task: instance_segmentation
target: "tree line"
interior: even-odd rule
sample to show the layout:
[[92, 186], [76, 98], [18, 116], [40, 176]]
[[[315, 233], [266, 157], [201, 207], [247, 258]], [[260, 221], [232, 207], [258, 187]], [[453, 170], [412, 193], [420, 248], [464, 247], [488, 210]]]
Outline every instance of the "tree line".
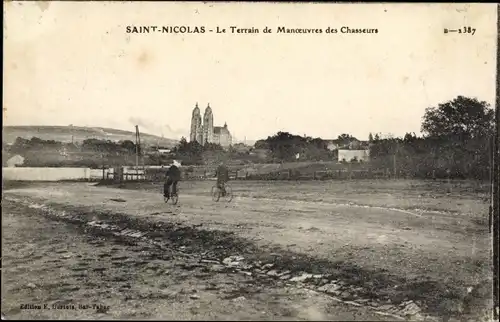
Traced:
[[[437, 178], [486, 179], [490, 177], [490, 173], [493, 149], [493, 140], [495, 133], [494, 111], [487, 102], [463, 96], [458, 96], [451, 100], [426, 109], [422, 118], [421, 127], [422, 136], [418, 136], [414, 133], [407, 133], [402, 137], [395, 137], [378, 133], [374, 134], [369, 133], [368, 146], [370, 157], [370, 165], [373, 170], [384, 170], [396, 176], [420, 178]], [[268, 149], [271, 153], [274, 162], [293, 161], [298, 159], [313, 160], [320, 160], [337, 159], [336, 151], [328, 151], [328, 142], [322, 139], [296, 135], [285, 132], [278, 132], [277, 134], [256, 142], [255, 148]], [[359, 146], [360, 141], [348, 134], [341, 134], [335, 142], [338, 149], [349, 148], [350, 143], [358, 143], [358, 148], [364, 148]]]
[[89, 152], [94, 152], [110, 154], [132, 153], [136, 153], [136, 144], [130, 140], [126, 140], [115, 142], [110, 140], [90, 139], [86, 139], [80, 144], [76, 145], [72, 143], [65, 143], [53, 140], [44, 140], [37, 137], [33, 137], [30, 139], [26, 139], [18, 137], [10, 147], [8, 152], [21, 154], [25, 152], [47, 150], [58, 150], [65, 149], [70, 151]]
[[370, 155], [372, 167], [377, 168], [385, 168], [398, 175], [419, 178], [431, 178], [488, 179], [490, 175], [493, 141], [495, 133], [494, 111], [490, 107], [488, 103], [474, 98], [459, 96], [454, 99], [425, 110], [421, 125], [422, 137], [417, 136], [413, 133], [407, 133], [401, 138], [380, 138], [380, 136], [372, 137], [370, 141]]
[[[33, 136], [30, 140], [19, 137], [10, 146], [3, 142], [3, 151], [12, 154], [18, 154], [24, 157], [24, 166], [44, 167], [79, 166], [98, 168], [102, 167], [104, 162], [110, 164], [131, 164], [135, 158], [127, 157], [136, 154], [136, 144], [129, 140], [116, 142], [109, 140], [87, 139], [79, 144], [68, 143], [52, 140], [44, 140]], [[139, 146], [138, 152], [142, 153]]]
[[[233, 146], [225, 149], [218, 144], [212, 143], [208, 143], [202, 145], [195, 141], [189, 142], [183, 137], [179, 143], [172, 151], [172, 155], [177, 158], [192, 164], [202, 164], [209, 159], [213, 159], [217, 161], [224, 160], [238, 160], [256, 162], [290, 162], [300, 160], [308, 160], [312, 161], [329, 160], [336, 157], [336, 151], [330, 151], [328, 148], [328, 140], [306, 136], [302, 136], [280, 131], [274, 135], [258, 141], [254, 144], [253, 148], [245, 151], [240, 151]], [[251, 158], [251, 152], [256, 149], [269, 151], [269, 157], [265, 159]], [[343, 144], [348, 144], [357, 139], [347, 134], [342, 134], [336, 139]]]

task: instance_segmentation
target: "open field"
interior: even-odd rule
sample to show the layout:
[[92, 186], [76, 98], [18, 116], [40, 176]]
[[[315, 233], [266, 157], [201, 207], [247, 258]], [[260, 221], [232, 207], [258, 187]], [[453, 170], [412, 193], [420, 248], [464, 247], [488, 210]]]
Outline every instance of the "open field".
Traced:
[[[212, 181], [183, 181], [180, 186], [180, 204], [175, 206], [163, 203], [160, 184], [133, 183], [118, 187], [97, 186], [87, 183], [39, 183], [5, 186], [4, 198], [17, 205], [46, 205], [52, 211], [94, 222], [102, 222], [112, 225], [123, 225], [148, 234], [156, 240], [168, 241], [186, 250], [202, 253], [211, 252], [214, 259], [222, 260], [231, 255], [242, 256], [247, 266], [244, 270], [257, 280], [262, 276], [275, 276], [279, 272], [288, 271], [275, 280], [285, 280], [285, 287], [302, 290], [308, 288], [327, 293], [341, 299], [358, 302], [359, 310], [370, 307], [402, 316], [401, 309], [411, 301], [421, 314], [417, 319], [413, 311], [409, 317], [417, 320], [426, 314], [442, 317], [468, 317], [476, 322], [491, 305], [491, 243], [488, 226], [487, 186], [473, 183], [446, 183], [435, 181], [385, 181], [272, 182], [258, 182], [244, 181], [231, 183], [236, 197], [231, 204], [211, 202], [209, 193]], [[368, 312], [361, 315], [342, 317], [346, 319], [371, 319]], [[273, 264], [272, 269], [256, 268], [258, 262]], [[321, 277], [317, 280], [303, 273], [311, 273]], [[300, 318], [296, 313], [291, 319]], [[178, 226], [186, 228], [180, 232]]]
[[247, 171], [252, 174], [265, 174], [277, 172], [282, 172], [291, 170], [293, 171], [297, 171], [303, 174], [311, 174], [317, 171], [331, 171], [344, 170], [351, 168], [354, 170], [364, 170], [369, 169], [370, 165], [366, 163], [353, 163], [349, 165], [339, 163], [335, 160], [336, 161], [313, 161], [291, 162], [286, 162], [282, 164], [256, 164], [249, 167], [243, 167], [242, 170]]
[[[271, 280], [259, 282], [250, 277], [208, 265], [202, 266], [196, 259], [173, 246], [159, 250], [155, 247], [143, 242], [135, 242], [123, 237], [107, 236], [98, 231], [84, 230], [78, 225], [55, 222], [32, 209], [7, 202], [3, 210], [3, 228], [2, 312], [9, 319], [140, 319], [225, 320], [266, 319], [279, 320], [300, 319], [350, 320], [358, 318], [374, 321], [390, 321], [389, 317], [378, 315], [366, 309], [349, 307], [345, 304], [332, 302], [325, 294], [276, 284]], [[47, 305], [48, 309], [21, 308], [21, 304], [42, 306]]]
[[[377, 207], [424, 210], [467, 213], [476, 220], [487, 220], [490, 183], [478, 181], [466, 181], [412, 180], [350, 180], [315, 182], [307, 181], [262, 181], [234, 181], [229, 184], [236, 190], [239, 197], [246, 197], [260, 199], [288, 200], [362, 205], [366, 206]], [[188, 194], [209, 196], [213, 181], [189, 181], [181, 182], [179, 186], [183, 194]], [[120, 185], [111, 185], [112, 187], [128, 189], [152, 191], [156, 192], [161, 191], [162, 187], [161, 183], [130, 182]]]
[[[350, 167], [354, 170], [365, 170], [369, 168], [369, 164], [365, 163], [354, 163], [350, 165], [338, 163], [337, 161], [306, 161], [294, 162], [272, 163], [258, 163], [246, 164], [245, 162], [237, 160], [231, 160], [228, 164], [228, 168], [232, 171], [238, 171], [247, 172], [250, 174], [266, 174], [278, 172], [285, 172], [290, 170], [294, 171], [298, 171], [305, 174], [311, 174], [317, 171], [328, 171], [345, 170]], [[212, 171], [216, 168], [217, 162], [212, 163], [214, 164], [202, 166], [193, 166], [198, 171], [203, 170]]]

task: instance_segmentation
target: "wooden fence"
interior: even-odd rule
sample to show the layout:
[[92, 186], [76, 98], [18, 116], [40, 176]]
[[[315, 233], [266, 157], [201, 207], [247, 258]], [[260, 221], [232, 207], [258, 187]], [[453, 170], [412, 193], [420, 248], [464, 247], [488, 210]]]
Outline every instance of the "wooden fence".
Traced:
[[250, 180], [337, 180], [364, 179], [387, 178], [391, 178], [396, 177], [388, 170], [377, 170], [373, 171], [368, 169], [356, 170], [340, 169], [342, 170], [319, 171], [315, 171], [308, 173], [302, 173], [291, 170], [287, 171], [281, 171], [264, 174], [252, 174], [245, 176], [245, 179]]
[[[250, 173], [244, 170], [234, 171], [230, 171], [230, 179], [233, 180], [345, 180], [366, 179], [403, 178], [408, 177], [401, 173], [396, 175], [389, 169], [378, 170], [364, 169], [338, 169], [340, 170], [318, 171], [314, 171], [303, 173], [294, 170], [278, 171], [263, 174], [255, 173]], [[146, 172], [131, 172], [123, 173], [121, 178], [115, 178], [113, 173], [109, 173], [107, 179], [118, 181], [142, 181], [155, 182], [164, 180], [165, 176], [165, 169], [146, 169]], [[215, 173], [212, 171], [188, 172], [184, 171], [182, 174], [182, 180], [206, 180], [215, 178]]]

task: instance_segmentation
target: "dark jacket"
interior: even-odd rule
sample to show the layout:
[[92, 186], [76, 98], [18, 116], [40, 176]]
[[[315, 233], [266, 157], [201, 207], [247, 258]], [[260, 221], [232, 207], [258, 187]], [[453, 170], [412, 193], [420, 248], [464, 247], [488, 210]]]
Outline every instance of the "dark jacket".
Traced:
[[181, 173], [180, 169], [176, 166], [175, 165], [171, 165], [168, 169], [166, 173], [166, 177], [167, 177], [174, 181], [180, 181], [181, 177]]
[[229, 179], [229, 172], [226, 166], [220, 165], [216, 170], [216, 171], [215, 175], [219, 181], [228, 181]]

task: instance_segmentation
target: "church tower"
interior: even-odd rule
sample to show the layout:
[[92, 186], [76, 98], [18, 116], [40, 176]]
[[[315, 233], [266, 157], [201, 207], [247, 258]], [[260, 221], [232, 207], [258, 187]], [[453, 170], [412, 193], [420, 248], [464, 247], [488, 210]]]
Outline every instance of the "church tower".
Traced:
[[202, 137], [202, 122], [200, 110], [197, 102], [196, 105], [194, 109], [193, 109], [191, 122], [190, 141], [192, 142], [196, 141], [200, 143], [201, 144], [203, 144]]
[[205, 110], [203, 120], [203, 139], [202, 144], [209, 143], [213, 143], [213, 134], [214, 130], [213, 119], [213, 115], [212, 110], [209, 104]]

